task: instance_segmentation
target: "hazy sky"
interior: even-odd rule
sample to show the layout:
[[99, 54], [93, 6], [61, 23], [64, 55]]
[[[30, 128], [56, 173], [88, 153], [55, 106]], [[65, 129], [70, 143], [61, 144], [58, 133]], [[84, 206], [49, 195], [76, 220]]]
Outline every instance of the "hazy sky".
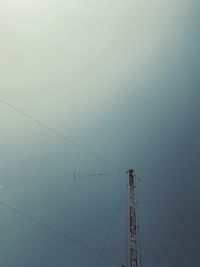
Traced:
[[[200, 199], [199, 193], [200, 113], [199, 70], [200, 56], [199, 49], [200, 41], [198, 12], [200, 7], [199, 2], [194, 0], [149, 0], [144, 1], [126, 0], [86, 1], [24, 0], [0, 0], [0, 97], [118, 166], [123, 169], [136, 168], [137, 177], [199, 203]], [[91, 173], [114, 170], [110, 166], [60, 139], [45, 129], [0, 103], [1, 136], [0, 141], [0, 200], [48, 224], [95, 249], [100, 251], [120, 201], [122, 206], [106, 247], [105, 254], [126, 265], [127, 251], [127, 223], [126, 186], [127, 179], [125, 175], [107, 176], [89, 179], [80, 174], [80, 180], [74, 184], [72, 172]], [[141, 236], [142, 267], [186, 267], [199, 265], [200, 217], [200, 208], [138, 182], [139, 217]], [[65, 240], [3, 207], [0, 207], [0, 266], [5, 267], [95, 267], [98, 256]], [[102, 258], [99, 267], [112, 267], [119, 266]]]

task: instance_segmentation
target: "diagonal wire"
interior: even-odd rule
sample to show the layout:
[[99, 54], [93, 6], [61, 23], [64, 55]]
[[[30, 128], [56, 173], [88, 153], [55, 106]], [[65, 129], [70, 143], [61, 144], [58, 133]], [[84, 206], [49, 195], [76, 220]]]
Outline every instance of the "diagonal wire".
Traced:
[[44, 123], [39, 120], [35, 118], [31, 115], [18, 108], [4, 100], [5, 99], [0, 98], [0, 102], [16, 112], [29, 119], [35, 123], [46, 129], [52, 133], [66, 142], [69, 143], [83, 151], [84, 151], [92, 156], [108, 165], [109, 165], [115, 169], [121, 170], [118, 166], [114, 164], [97, 154], [91, 150], [80, 144], [67, 137], [58, 131], [53, 128], [50, 127]]
[[96, 267], [98, 267], [100, 263], [102, 257], [103, 257], [105, 249], [109, 240], [111, 234], [113, 229], [113, 225], [114, 225], [119, 215], [119, 213], [121, 209], [123, 202], [124, 199], [127, 194], [127, 187], [125, 191], [123, 194], [122, 200], [121, 198], [119, 204], [120, 205], [118, 205], [114, 215], [113, 219], [111, 223], [105, 239], [102, 249], [97, 260]]
[[177, 193], [171, 191], [163, 187], [147, 182], [140, 178], [137, 178], [138, 181], [146, 185], [156, 189], [169, 195], [173, 196], [175, 198], [180, 199], [178, 200], [186, 202], [195, 207], [200, 208], [200, 203], [197, 202], [190, 199], [186, 198], [183, 196]]
[[[4, 202], [0, 201], [0, 205], [14, 212], [32, 222], [42, 227], [67, 240], [71, 242], [72, 242], [80, 247], [84, 248], [94, 253], [95, 254], [100, 255], [98, 251], [93, 248], [90, 247], [75, 239], [69, 236], [53, 227], [31, 216], [9, 205]], [[113, 263], [119, 266], [122, 264], [116, 260], [109, 258], [111, 257], [103, 256], [104, 258]]]

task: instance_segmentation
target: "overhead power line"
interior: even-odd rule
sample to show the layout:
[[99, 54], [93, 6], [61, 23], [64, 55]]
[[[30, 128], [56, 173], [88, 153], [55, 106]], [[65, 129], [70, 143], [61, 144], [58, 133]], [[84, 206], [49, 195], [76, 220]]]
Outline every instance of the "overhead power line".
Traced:
[[92, 252], [93, 253], [104, 258], [113, 263], [117, 265], [115, 266], [122, 266], [122, 264], [116, 260], [109, 258], [111, 257], [104, 256], [101, 254], [96, 250], [71, 237], [64, 233], [49, 225], [23, 212], [9, 205], [4, 202], [0, 201], [0, 205], [14, 212], [32, 222], [59, 236], [71, 242], [72, 242], [80, 247], [81, 247]]
[[27, 113], [13, 105], [4, 100], [5, 99], [0, 98], [0, 102], [24, 117], [25, 117], [37, 124], [43, 128], [47, 129], [49, 131], [66, 142], [69, 143], [83, 151], [84, 151], [92, 156], [97, 159], [114, 168], [114, 169], [121, 170], [119, 167], [106, 159], [102, 157], [96, 153], [82, 145], [74, 141], [61, 133], [53, 128], [52, 128], [46, 124], [35, 118], [31, 115]]

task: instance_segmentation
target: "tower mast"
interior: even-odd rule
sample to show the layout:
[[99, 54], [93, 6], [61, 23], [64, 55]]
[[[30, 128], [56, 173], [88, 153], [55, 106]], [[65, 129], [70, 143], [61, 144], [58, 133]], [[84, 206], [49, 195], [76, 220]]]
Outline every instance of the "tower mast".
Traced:
[[129, 169], [128, 172], [129, 181], [130, 199], [130, 215], [130, 238], [129, 236], [130, 243], [129, 247], [130, 253], [130, 267], [139, 267], [138, 263], [137, 252], [137, 243], [136, 232], [137, 228], [136, 219], [136, 206], [135, 187], [135, 173], [133, 169]]

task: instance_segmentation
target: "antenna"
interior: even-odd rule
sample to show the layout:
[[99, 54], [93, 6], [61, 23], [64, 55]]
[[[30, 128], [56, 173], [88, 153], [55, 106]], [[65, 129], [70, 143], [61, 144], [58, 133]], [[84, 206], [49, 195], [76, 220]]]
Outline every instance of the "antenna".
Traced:
[[139, 267], [139, 263], [137, 255], [137, 239], [136, 234], [137, 230], [136, 217], [136, 206], [135, 187], [135, 173], [133, 169], [129, 169], [128, 172], [129, 183], [130, 197], [130, 204], [129, 202], [130, 208], [129, 214], [130, 216], [130, 239], [129, 237], [130, 242], [129, 246], [130, 254], [129, 253], [130, 261], [130, 267]]
[[[136, 178], [135, 171], [134, 169], [130, 169], [127, 171], [119, 171], [107, 173], [104, 173], [104, 172], [88, 175], [88, 177], [100, 176], [124, 173], [128, 174], [129, 186], [129, 213], [128, 217], [129, 221], [129, 261], [130, 267], [141, 267], [141, 262], [138, 256], [137, 245], [137, 233], [138, 225], [137, 227], [136, 208], [136, 194], [135, 190], [136, 186]], [[121, 266], [124, 267], [124, 265]]]

